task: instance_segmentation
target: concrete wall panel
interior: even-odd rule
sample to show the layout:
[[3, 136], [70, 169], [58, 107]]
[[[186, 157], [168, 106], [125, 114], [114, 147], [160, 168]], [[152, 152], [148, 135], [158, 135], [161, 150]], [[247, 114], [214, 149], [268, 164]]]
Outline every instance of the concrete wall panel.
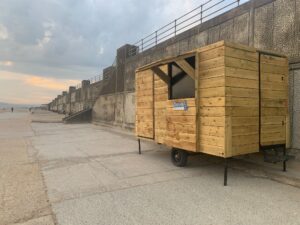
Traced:
[[135, 71], [137, 67], [138, 69], [139, 61], [137, 60], [130, 60], [126, 62], [125, 77], [125, 91], [134, 91], [135, 89]]
[[293, 142], [293, 147], [299, 149], [300, 149], [300, 70], [295, 70], [294, 73], [294, 80], [293, 78], [294, 83], [293, 96], [294, 94], [293, 111], [293, 134], [292, 138]]
[[295, 101], [294, 102], [294, 111], [299, 111], [300, 113], [300, 70], [295, 70], [294, 73], [294, 88], [293, 92]]
[[292, 140], [293, 142], [292, 147], [296, 149], [300, 149], [300, 131], [299, 127], [300, 121], [300, 111], [296, 111], [295, 113], [294, 111], [293, 119], [294, 123], [293, 124], [293, 131], [294, 131], [292, 136]]
[[220, 26], [216, 26], [214, 27], [210, 29], [209, 28], [208, 35], [208, 44], [211, 44], [216, 42], [220, 40]]
[[290, 56], [295, 56], [300, 53], [298, 51], [297, 53], [297, 48], [295, 48], [297, 41], [296, 43], [295, 34], [295, 0], [278, 0], [274, 2], [274, 30], [273, 35], [274, 39], [274, 49], [277, 51], [281, 52]]
[[237, 43], [248, 45], [249, 43], [249, 25], [250, 15], [249, 13], [245, 13], [245, 14], [238, 16], [234, 18], [234, 41]]
[[202, 32], [198, 33], [200, 34], [195, 35], [195, 44], [197, 48], [204, 46], [208, 44], [208, 31], [204, 31]]
[[71, 93], [71, 101], [72, 103], [76, 102], [76, 92], [72, 92], [74, 93]]
[[115, 124], [118, 125], [122, 125], [124, 121], [124, 94], [122, 93], [118, 94], [116, 94], [115, 97]]
[[70, 114], [70, 104], [67, 104], [65, 108], [66, 114]]
[[125, 101], [124, 108], [125, 112], [124, 117], [125, 123], [127, 127], [134, 128], [135, 120], [135, 92], [131, 93], [126, 93], [125, 96]]
[[[289, 76], [289, 97], [288, 101], [289, 107], [290, 125], [290, 131], [292, 135], [293, 132], [293, 118], [294, 120], [293, 116], [294, 112], [293, 111], [294, 105], [293, 107], [294, 103], [294, 71], [292, 71], [294, 70], [290, 71]], [[293, 141], [292, 139], [291, 141]]]
[[108, 122], [113, 123], [115, 119], [115, 95], [106, 95], [104, 96], [100, 96], [96, 101], [93, 108], [92, 113], [92, 117], [94, 121]]
[[179, 50], [180, 54], [181, 54], [190, 50], [192, 50], [188, 47], [190, 47], [189, 42], [191, 38], [192, 40], [191, 36], [190, 38], [182, 40], [179, 42]]
[[229, 20], [225, 22], [220, 25], [220, 40], [234, 41], [233, 40], [234, 36], [233, 35], [233, 20]]
[[75, 112], [79, 112], [79, 111], [83, 110], [83, 103], [81, 102], [75, 102]]
[[122, 80], [121, 83], [119, 82], [118, 87], [122, 86], [121, 90], [122, 89], [124, 89], [124, 77], [126, 73], [125, 74], [124, 67], [125, 67], [124, 64], [125, 63], [124, 58], [122, 61], [120, 58], [118, 62], [121, 61], [122, 65], [118, 65], [120, 66], [117, 68], [113, 66], [106, 68], [103, 71], [103, 78], [105, 78], [101, 81], [96, 85], [95, 84], [95, 89], [93, 94], [98, 96], [101, 95], [105, 95], [115, 93], [117, 89], [117, 79], [116, 81], [117, 74], [117, 70], [118, 72], [120, 77], [119, 80], [120, 82], [120, 78]]
[[269, 50], [272, 49], [273, 45], [273, 32], [274, 22], [273, 9], [274, 11], [273, 3], [271, 3], [264, 6], [255, 9], [254, 22], [254, 46], [265, 50]]
[[299, 57], [300, 53], [300, 0], [296, 0], [295, 11], [296, 9], [295, 16], [295, 31], [296, 47], [296, 53], [297, 51], [296, 57]]
[[180, 51], [178, 43], [174, 43], [176, 44], [173, 44], [169, 46], [166, 47], [166, 55], [163, 57], [170, 57], [175, 54], [179, 54]]

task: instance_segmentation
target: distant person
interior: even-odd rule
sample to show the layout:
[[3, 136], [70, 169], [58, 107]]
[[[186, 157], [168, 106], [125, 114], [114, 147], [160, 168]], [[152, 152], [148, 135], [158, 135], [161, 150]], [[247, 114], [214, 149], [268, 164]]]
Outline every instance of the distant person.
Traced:
[[11, 112], [15, 111], [14, 110], [13, 106], [11, 109]]

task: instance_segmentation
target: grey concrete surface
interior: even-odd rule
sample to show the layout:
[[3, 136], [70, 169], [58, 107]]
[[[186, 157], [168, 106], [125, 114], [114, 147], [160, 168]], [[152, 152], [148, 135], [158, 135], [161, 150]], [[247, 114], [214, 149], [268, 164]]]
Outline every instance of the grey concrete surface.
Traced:
[[31, 118], [32, 122], [39, 123], [62, 123], [65, 116], [65, 115], [47, 111], [45, 110], [35, 109], [31, 111]]
[[17, 109], [14, 113], [8, 112], [4, 112], [0, 114], [0, 225], [9, 225], [17, 223], [27, 225], [54, 225], [51, 208], [48, 201], [43, 180], [38, 161], [34, 160], [28, 153], [30, 146], [29, 138], [34, 135], [30, 125], [30, 117], [28, 111], [18, 112]]
[[299, 146], [300, 148], [300, 68], [299, 70], [295, 70], [293, 79], [294, 87], [295, 87], [293, 91], [294, 98], [293, 105], [293, 138], [292, 136], [293, 141], [293, 145], [298, 147]]
[[35, 218], [25, 222], [17, 223], [14, 225], [54, 225], [53, 219], [52, 216], [45, 216], [43, 217]]
[[126, 132], [107, 126], [98, 126], [91, 124], [81, 124], [73, 125], [32, 123], [32, 128], [34, 135], [29, 138], [31, 144], [30, 155], [39, 161], [53, 211], [59, 225], [144, 224], [230, 224], [248, 225], [259, 224], [278, 224], [298, 225], [300, 220], [300, 189], [273, 181], [257, 173], [248, 174], [241, 170], [229, 169], [229, 186], [223, 187], [223, 168], [219, 159], [200, 156], [194, 156], [190, 158], [188, 166], [184, 168], [175, 168], [170, 161], [170, 153], [168, 149], [162, 146], [142, 141], [142, 155], [137, 154], [137, 143], [135, 137]]
[[[222, 186], [223, 172], [222, 161], [213, 157], [195, 156], [191, 157], [187, 168], [176, 168], [171, 164], [169, 150], [165, 147], [148, 142], [142, 141], [142, 155], [137, 155], [137, 143], [135, 137], [131, 133], [107, 126], [98, 126], [91, 124], [68, 125], [60, 123], [30, 123], [34, 117], [40, 116], [47, 120], [47, 113], [43, 112], [32, 114], [25, 112], [2, 112], [0, 116], [0, 224], [7, 225], [62, 225], [139, 224], [272, 224], [299, 224], [300, 218], [300, 189], [271, 180], [265, 175], [254, 169], [250, 172], [244, 172], [248, 167], [242, 162], [232, 165], [229, 171], [229, 187]], [[48, 113], [49, 119], [53, 117], [52, 113]], [[274, 170], [281, 168], [274, 166]]]

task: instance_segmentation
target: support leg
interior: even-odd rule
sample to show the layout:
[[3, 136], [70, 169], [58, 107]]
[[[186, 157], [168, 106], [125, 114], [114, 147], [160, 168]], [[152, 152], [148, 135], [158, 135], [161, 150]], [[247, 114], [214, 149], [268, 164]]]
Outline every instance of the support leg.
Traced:
[[141, 143], [139, 138], [138, 140], [138, 144], [139, 150], [139, 154], [141, 154]]
[[224, 160], [224, 186], [227, 186], [227, 181], [228, 167], [228, 161], [226, 157]]
[[287, 162], [286, 157], [286, 149], [284, 146], [283, 153], [283, 172], [284, 172], [288, 171], [286, 169], [286, 160]]

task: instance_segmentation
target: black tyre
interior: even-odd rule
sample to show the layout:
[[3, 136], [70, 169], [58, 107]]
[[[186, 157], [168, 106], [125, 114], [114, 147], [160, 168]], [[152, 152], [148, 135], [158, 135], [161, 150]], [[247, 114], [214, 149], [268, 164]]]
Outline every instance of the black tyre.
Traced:
[[174, 165], [178, 167], [182, 167], [186, 166], [188, 157], [188, 152], [180, 149], [173, 148], [171, 152], [171, 158]]

